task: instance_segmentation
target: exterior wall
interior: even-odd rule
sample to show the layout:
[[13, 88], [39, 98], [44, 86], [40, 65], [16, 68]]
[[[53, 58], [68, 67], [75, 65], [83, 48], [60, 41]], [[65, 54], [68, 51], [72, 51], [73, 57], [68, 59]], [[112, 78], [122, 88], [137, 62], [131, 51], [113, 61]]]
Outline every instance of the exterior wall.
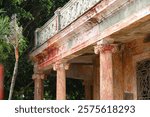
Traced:
[[133, 41], [126, 44], [125, 47], [123, 54], [123, 67], [124, 83], [124, 95], [128, 94], [127, 95], [129, 96], [125, 96], [126, 98], [131, 99], [132, 97], [131, 95], [133, 94], [133, 99], [137, 99], [137, 93], [136, 76], [136, 64], [137, 62], [148, 58], [150, 59], [150, 42], [144, 43], [144, 39], [137, 39]]

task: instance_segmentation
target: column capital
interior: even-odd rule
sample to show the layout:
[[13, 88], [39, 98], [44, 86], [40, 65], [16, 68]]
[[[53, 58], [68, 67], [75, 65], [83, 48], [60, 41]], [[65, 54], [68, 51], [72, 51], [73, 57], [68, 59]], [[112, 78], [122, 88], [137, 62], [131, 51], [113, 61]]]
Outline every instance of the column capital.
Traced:
[[37, 64], [34, 64], [34, 71], [33, 69], [34, 73], [32, 76], [32, 78], [33, 80], [38, 79], [42, 79], [42, 81], [45, 77], [45, 73], [44, 75], [43, 71], [39, 70]]
[[32, 76], [32, 78], [33, 80], [38, 79], [44, 80], [45, 78], [45, 74], [41, 73], [34, 73]]
[[36, 62], [34, 65], [33, 72], [36, 74], [42, 74], [43, 73], [40, 69], [39, 71], [38, 64]]
[[94, 50], [95, 54], [103, 53], [108, 52], [117, 53], [115, 52], [120, 52], [123, 48], [122, 44], [100, 44], [98, 42], [96, 46], [94, 46]]
[[60, 69], [68, 70], [69, 68], [69, 63], [59, 62], [55, 62], [57, 63], [53, 64], [53, 70], [56, 71]]

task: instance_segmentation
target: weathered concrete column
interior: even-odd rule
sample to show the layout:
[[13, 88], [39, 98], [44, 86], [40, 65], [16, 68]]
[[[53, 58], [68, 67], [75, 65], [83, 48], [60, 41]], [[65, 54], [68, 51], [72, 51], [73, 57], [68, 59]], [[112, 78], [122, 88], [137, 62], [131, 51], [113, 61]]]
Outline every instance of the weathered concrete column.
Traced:
[[114, 76], [115, 78], [114, 73], [116, 67], [113, 66], [113, 54], [112, 56], [113, 52], [114, 52], [118, 51], [118, 47], [117, 44], [97, 44], [99, 45], [95, 46], [95, 53], [100, 55], [100, 99], [103, 100], [113, 100], [114, 98]]
[[56, 93], [56, 99], [59, 100], [65, 100], [66, 98], [66, 70], [68, 70], [69, 66], [69, 65], [65, 63], [57, 62], [57, 63], [53, 65], [53, 68], [56, 72], [57, 70], [57, 78]]
[[34, 81], [34, 99], [37, 100], [42, 100], [43, 98], [43, 91], [44, 93], [43, 83], [44, 77], [45, 75], [41, 73], [37, 73], [33, 74], [32, 78]]

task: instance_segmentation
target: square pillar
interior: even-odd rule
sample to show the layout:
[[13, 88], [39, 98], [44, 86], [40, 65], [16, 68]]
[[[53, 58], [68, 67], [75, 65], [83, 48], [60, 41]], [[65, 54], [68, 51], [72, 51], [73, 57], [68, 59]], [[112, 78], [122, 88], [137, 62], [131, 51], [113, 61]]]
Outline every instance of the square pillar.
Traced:
[[65, 100], [66, 98], [66, 70], [68, 70], [69, 66], [69, 65], [65, 63], [57, 62], [57, 63], [53, 65], [53, 68], [56, 72], [57, 70], [57, 78], [56, 93], [56, 99], [59, 100]]
[[43, 86], [44, 74], [40, 73], [36, 73], [34, 74], [33, 74], [32, 78], [34, 81], [34, 100], [42, 100], [43, 98], [44, 89]]
[[[122, 90], [122, 86], [119, 84], [122, 83], [115, 80], [118, 79], [119, 76], [121, 80], [122, 79], [122, 68], [119, 68], [121, 67], [119, 66], [123, 64], [122, 63], [122, 61], [120, 61], [120, 59], [113, 60], [114, 56], [113, 58], [113, 53], [118, 52], [120, 48], [119, 48], [118, 44], [97, 44], [99, 45], [95, 46], [95, 53], [100, 55], [99, 61], [100, 63], [100, 68], [99, 72], [100, 76], [100, 99], [103, 100], [112, 100], [120, 98], [118, 96], [117, 98], [118, 93], [120, 93], [120, 91], [116, 92], [117, 91], [115, 87], [116, 84], [117, 86], [117, 88], [121, 88]], [[119, 63], [121, 63], [121, 64], [116, 64], [117, 62], [113, 62], [115, 61], [119, 61]], [[122, 91], [121, 91], [122, 94], [124, 92]], [[117, 58], [116, 56], [115, 58]], [[118, 65], [118, 67], [116, 66]], [[121, 72], [120, 70], [120, 69], [121, 69]]]

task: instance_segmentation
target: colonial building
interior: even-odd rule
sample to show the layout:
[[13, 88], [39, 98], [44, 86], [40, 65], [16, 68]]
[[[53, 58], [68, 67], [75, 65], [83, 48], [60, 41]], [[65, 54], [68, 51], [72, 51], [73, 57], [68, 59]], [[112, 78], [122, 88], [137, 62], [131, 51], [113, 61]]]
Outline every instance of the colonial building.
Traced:
[[122, 99], [150, 99], [150, 0], [71, 0], [63, 7], [58, 9], [53, 17], [43, 26], [35, 31], [35, 46], [30, 56], [34, 64], [34, 70], [33, 79], [35, 84], [34, 99], [43, 99], [43, 82], [47, 73], [52, 73], [56, 70], [56, 99], [66, 99], [66, 78], [82, 79], [84, 82], [86, 99], [111, 100]]

